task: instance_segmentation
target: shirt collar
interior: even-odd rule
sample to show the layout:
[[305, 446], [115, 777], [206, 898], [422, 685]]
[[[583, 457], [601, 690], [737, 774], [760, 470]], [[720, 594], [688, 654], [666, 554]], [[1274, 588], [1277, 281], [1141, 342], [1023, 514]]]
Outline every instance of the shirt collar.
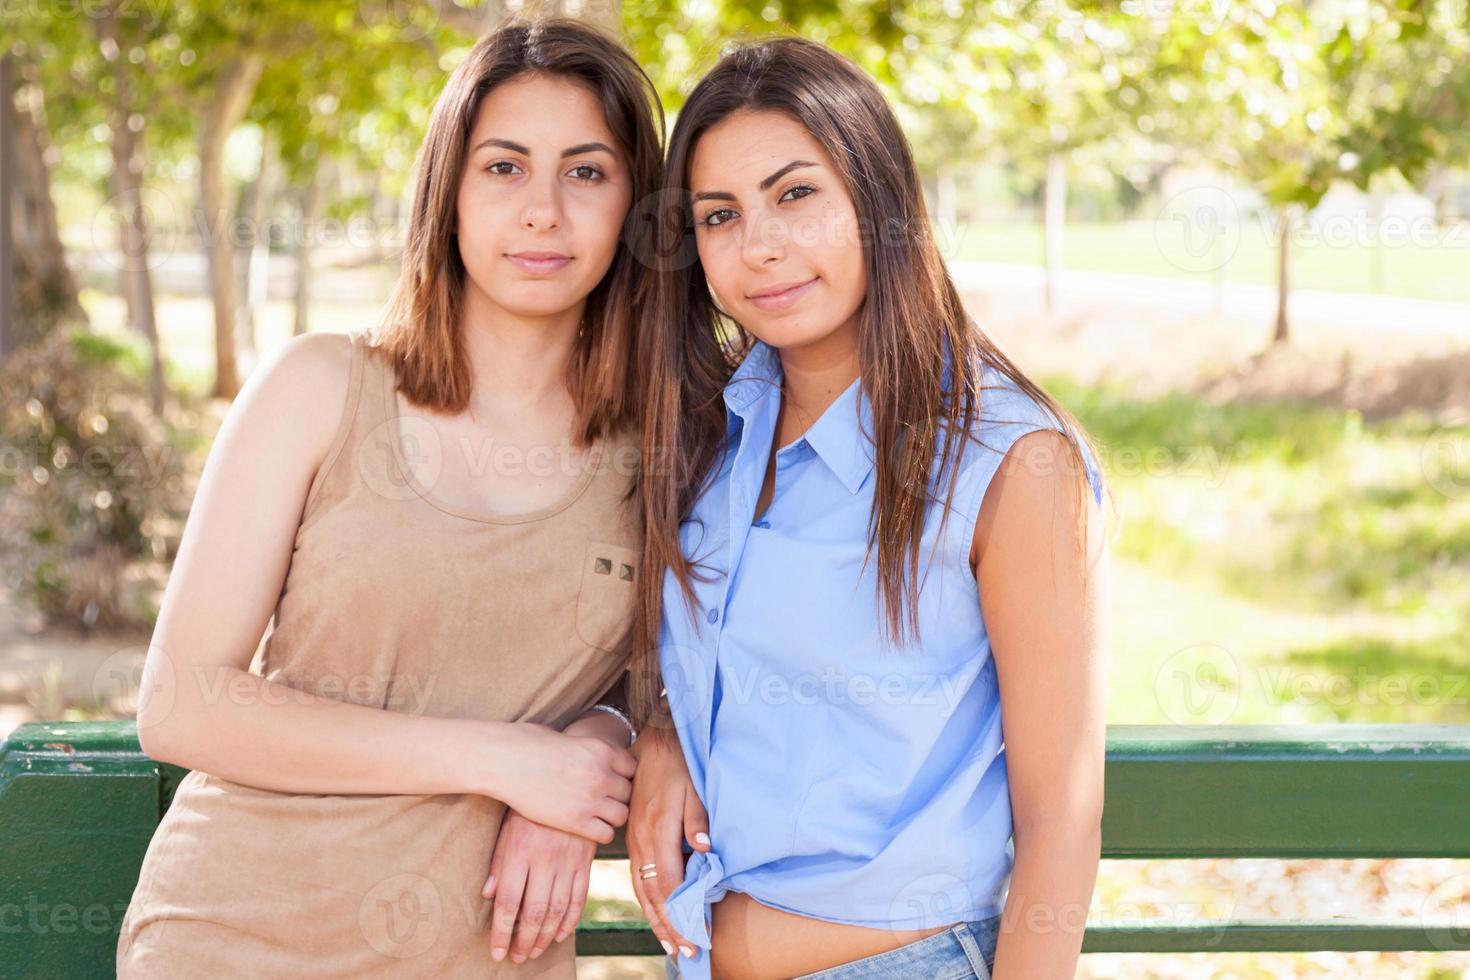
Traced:
[[[850, 493], [857, 493], [874, 467], [871, 406], [858, 378], [832, 403], [806, 432], [801, 440], [807, 443]], [[779, 397], [781, 370], [778, 351], [763, 342], [756, 341], [725, 387], [724, 399], [731, 413], [746, 421], [755, 407], [765, 400]]]

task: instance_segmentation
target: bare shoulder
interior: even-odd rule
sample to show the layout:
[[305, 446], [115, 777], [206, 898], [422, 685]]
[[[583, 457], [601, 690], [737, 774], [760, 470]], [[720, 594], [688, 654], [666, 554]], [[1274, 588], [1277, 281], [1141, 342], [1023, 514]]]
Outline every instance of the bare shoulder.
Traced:
[[229, 414], [238, 417], [237, 426], [271, 439], [298, 459], [318, 461], [325, 455], [336, 432], [346, 404], [351, 373], [352, 339], [346, 334], [314, 333], [295, 337], [268, 354], [249, 377]]
[[971, 566], [976, 567], [986, 554], [993, 540], [1000, 537], [1018, 542], [1038, 542], [1065, 532], [1065, 525], [1057, 523], [1059, 515], [1068, 515], [1071, 522], [1076, 523], [1079, 510], [1093, 511], [1092, 497], [1081, 489], [1085, 477], [1077, 462], [1067, 436], [1057, 429], [1042, 428], [1023, 434], [1011, 445], [996, 470], [982, 502], [971, 543]]

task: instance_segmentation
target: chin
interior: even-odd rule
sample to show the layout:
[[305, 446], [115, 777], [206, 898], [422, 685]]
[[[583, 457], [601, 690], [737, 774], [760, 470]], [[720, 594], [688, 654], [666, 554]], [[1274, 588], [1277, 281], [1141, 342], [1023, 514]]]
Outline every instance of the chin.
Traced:
[[753, 326], [747, 327], [748, 331], [768, 345], [780, 349], [797, 349], [824, 340], [837, 330], [838, 324], [813, 325], [801, 323], [799, 317], [793, 317], [791, 322], [784, 322], [780, 319], [764, 322], [752, 320]]
[[510, 314], [523, 317], [541, 317], [559, 314], [575, 305], [573, 294], [561, 284], [542, 282], [525, 284], [522, 288], [502, 291], [498, 294], [491, 294], [492, 301]]

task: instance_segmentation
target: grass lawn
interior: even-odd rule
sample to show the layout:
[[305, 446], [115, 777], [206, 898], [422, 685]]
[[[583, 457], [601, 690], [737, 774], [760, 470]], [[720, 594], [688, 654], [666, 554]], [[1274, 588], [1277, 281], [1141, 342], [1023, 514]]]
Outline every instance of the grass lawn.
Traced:
[[1444, 429], [1412, 416], [1367, 425], [1353, 413], [1304, 406], [1212, 405], [1182, 394], [1144, 402], [1107, 387], [1084, 388], [1054, 377], [1047, 387], [1081, 418], [1102, 447], [1103, 461], [1122, 522], [1113, 540], [1116, 569], [1110, 721], [1120, 723], [1470, 722], [1470, 428]]
[[[1374, 252], [1382, 263], [1383, 293], [1413, 298], [1470, 303], [1470, 227], [1469, 223], [1453, 230], [1439, 230], [1432, 245], [1398, 244], [1362, 242], [1353, 234], [1347, 243], [1328, 234], [1299, 236], [1293, 240], [1291, 276], [1294, 288], [1372, 293]], [[1068, 224], [1063, 237], [1063, 267], [1080, 270], [1186, 279], [1208, 284], [1213, 281], [1211, 256], [1192, 257], [1169, 221]], [[964, 224], [940, 239], [947, 259], [1030, 264], [1042, 264], [1041, 226], [1037, 223]], [[1249, 217], [1242, 222], [1238, 243], [1224, 265], [1225, 281], [1238, 284], [1275, 285], [1276, 279], [1276, 245], [1271, 223]]]

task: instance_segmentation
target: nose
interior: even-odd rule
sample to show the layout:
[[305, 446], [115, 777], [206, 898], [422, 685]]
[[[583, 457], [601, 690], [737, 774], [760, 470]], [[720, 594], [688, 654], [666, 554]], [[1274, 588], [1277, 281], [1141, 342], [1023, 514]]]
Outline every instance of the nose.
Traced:
[[558, 229], [564, 218], [560, 189], [554, 176], [547, 180], [528, 182], [528, 198], [523, 209], [521, 219], [524, 229], [538, 231], [549, 231]]
[[787, 237], [785, 225], [777, 219], [758, 213], [751, 215], [745, 226], [745, 236], [742, 243], [742, 258], [751, 269], [758, 269], [780, 262], [785, 256]]

